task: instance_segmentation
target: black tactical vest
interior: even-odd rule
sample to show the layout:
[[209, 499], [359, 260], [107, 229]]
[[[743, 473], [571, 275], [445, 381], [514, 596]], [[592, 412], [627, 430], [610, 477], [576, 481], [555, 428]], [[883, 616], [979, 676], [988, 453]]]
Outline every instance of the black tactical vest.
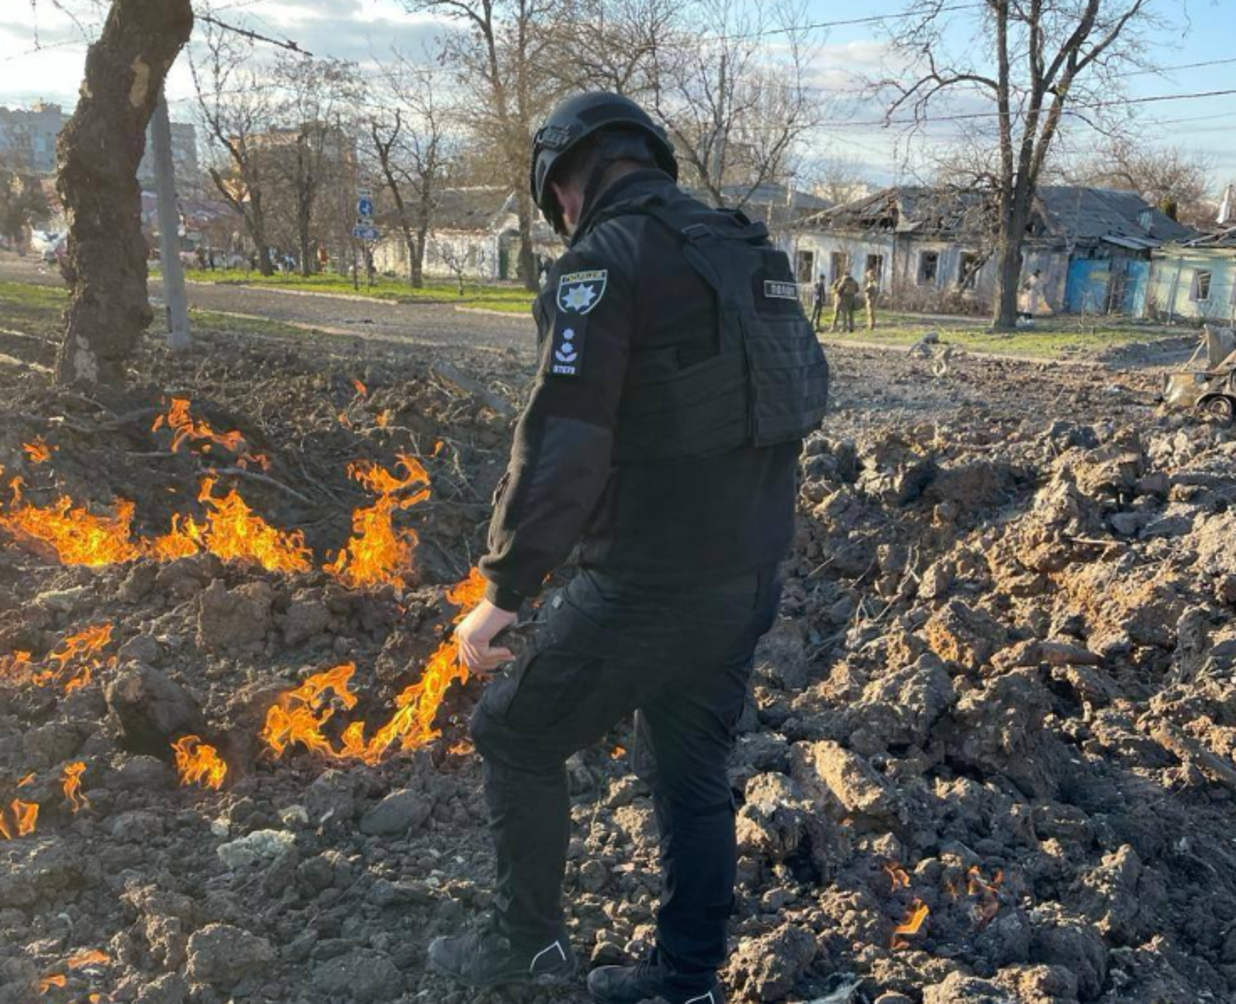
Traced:
[[614, 459], [617, 464], [639, 464], [718, 453], [744, 446], [769, 447], [802, 439], [819, 425], [826, 409], [829, 369], [823, 351], [803, 312], [787, 255], [769, 244], [766, 226], [750, 222], [742, 213], [710, 209], [680, 194], [676, 197], [654, 196], [617, 206], [610, 215], [645, 214], [677, 235], [685, 258], [716, 294], [718, 325], [715, 354], [684, 359], [680, 347], [640, 350], [630, 356], [615, 436]]

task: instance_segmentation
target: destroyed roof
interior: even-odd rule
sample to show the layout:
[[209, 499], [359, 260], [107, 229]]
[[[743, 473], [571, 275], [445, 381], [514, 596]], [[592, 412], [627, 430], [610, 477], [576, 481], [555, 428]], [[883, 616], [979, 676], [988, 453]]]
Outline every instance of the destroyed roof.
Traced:
[[1182, 247], [1203, 249], [1208, 248], [1236, 250], [1236, 226], [1228, 226], [1220, 229], [1204, 232], [1187, 240], [1178, 242]]
[[508, 203], [512, 201], [512, 194], [509, 188], [495, 186], [472, 187], [444, 189], [438, 192], [435, 199], [436, 207], [433, 216], [433, 229], [441, 231], [489, 231], [505, 216]]
[[[1062, 241], [1071, 244], [1105, 241], [1124, 247], [1141, 250], [1158, 246], [1167, 241], [1185, 239], [1196, 232], [1153, 208], [1134, 192], [1072, 186], [1044, 186], [1038, 190], [1030, 230], [1032, 236]], [[992, 191], [903, 186], [884, 189], [872, 195], [808, 217], [798, 225], [823, 229], [864, 230], [877, 229], [892, 232], [963, 236], [976, 235], [989, 230], [997, 209], [995, 195]]]

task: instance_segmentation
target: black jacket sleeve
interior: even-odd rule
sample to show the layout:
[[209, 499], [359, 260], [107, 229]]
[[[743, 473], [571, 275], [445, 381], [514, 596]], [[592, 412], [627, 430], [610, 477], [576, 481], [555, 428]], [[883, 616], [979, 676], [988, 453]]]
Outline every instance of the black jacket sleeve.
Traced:
[[617, 254], [606, 251], [601, 233], [593, 232], [583, 246], [559, 258], [534, 309], [538, 325], [539, 365], [531, 397], [518, 423], [508, 469], [501, 482], [489, 533], [489, 551], [478, 567], [489, 583], [487, 599], [506, 610], [516, 610], [522, 601], [538, 594], [547, 575], [570, 555], [609, 478], [614, 429], [634, 328], [633, 285]]

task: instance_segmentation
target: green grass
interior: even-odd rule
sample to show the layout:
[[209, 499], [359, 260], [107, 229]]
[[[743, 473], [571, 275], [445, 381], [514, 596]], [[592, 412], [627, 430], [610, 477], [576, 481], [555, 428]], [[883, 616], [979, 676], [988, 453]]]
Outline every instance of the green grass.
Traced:
[[411, 287], [406, 281], [382, 276], [377, 277], [371, 287], [363, 279], [355, 290], [351, 278], [331, 273], [310, 276], [290, 275], [262, 276], [258, 271], [232, 270], [190, 271], [185, 275], [189, 281], [219, 284], [232, 284], [335, 295], [357, 295], [396, 302], [458, 304], [462, 306], [516, 313], [527, 312], [535, 295], [515, 285], [490, 285], [465, 282], [462, 296], [456, 283], [452, 281], [430, 280], [421, 288]]
[[[68, 290], [61, 288], [12, 282], [0, 282], [0, 328], [7, 328], [50, 337], [59, 335], [63, 327], [62, 314], [68, 299]], [[303, 326], [287, 324], [276, 320], [238, 316], [194, 309], [191, 313], [191, 324], [213, 332], [250, 335], [304, 336], [307, 332]], [[160, 330], [161, 318], [157, 318], [150, 332]]]
[[61, 316], [68, 299], [68, 291], [62, 288], [28, 284], [16, 282], [0, 282], [0, 326], [33, 334], [51, 336], [61, 329]]
[[[1053, 359], [1098, 357], [1107, 352], [1127, 345], [1153, 343], [1167, 337], [1188, 336], [1187, 331], [1107, 318], [1091, 320], [1073, 317], [1038, 319], [1034, 326], [1011, 333], [990, 332], [988, 321], [976, 318], [973, 322], [954, 318], [936, 320], [928, 315], [913, 315], [888, 312], [877, 314], [877, 329], [871, 333], [860, 327], [855, 333], [830, 334], [826, 324], [821, 336], [826, 344], [830, 337], [879, 345], [909, 346], [918, 341], [926, 332], [934, 331], [943, 343], [965, 350], [1004, 354], [1032, 358]], [[866, 323], [861, 313], [856, 318], [856, 325]]]

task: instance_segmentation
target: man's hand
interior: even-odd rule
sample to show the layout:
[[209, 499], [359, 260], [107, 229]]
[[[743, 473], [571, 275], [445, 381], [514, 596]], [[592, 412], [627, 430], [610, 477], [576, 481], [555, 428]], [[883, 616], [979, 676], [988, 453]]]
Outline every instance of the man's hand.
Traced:
[[471, 671], [483, 675], [491, 672], [514, 657], [513, 653], [505, 648], [492, 648], [490, 644], [496, 635], [516, 622], [518, 613], [504, 610], [487, 600], [482, 600], [455, 629], [455, 639], [458, 645], [460, 661]]

